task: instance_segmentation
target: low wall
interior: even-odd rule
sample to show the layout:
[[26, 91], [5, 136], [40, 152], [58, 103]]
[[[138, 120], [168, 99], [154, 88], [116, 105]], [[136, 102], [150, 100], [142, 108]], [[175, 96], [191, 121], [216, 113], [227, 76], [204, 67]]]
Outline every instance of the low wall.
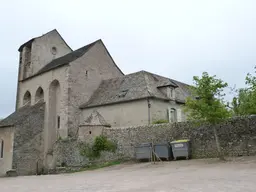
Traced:
[[[194, 123], [188, 122], [182, 123], [166, 124], [142, 126], [126, 128], [104, 128], [103, 134], [109, 138], [109, 139], [118, 143], [118, 150], [116, 155], [128, 158], [134, 158], [134, 147], [140, 143], [151, 142], [155, 143], [175, 140], [180, 139], [190, 139], [192, 143], [192, 157], [195, 158], [217, 157], [216, 145], [212, 126], [204, 125], [197, 127]], [[225, 155], [230, 156], [256, 155], [256, 117], [246, 117], [242, 118], [236, 118], [228, 120], [220, 125], [216, 126], [217, 131], [220, 141], [221, 147]]]
[[[159, 143], [169, 141], [181, 139], [190, 139], [192, 143], [192, 158], [204, 158], [217, 157], [217, 150], [212, 126], [207, 125], [197, 126], [193, 123], [189, 122], [184, 123], [164, 124], [132, 127], [126, 128], [104, 128], [102, 134], [106, 136], [111, 140], [117, 143], [118, 148], [115, 154], [106, 152], [103, 153], [101, 157], [96, 161], [101, 162], [122, 159], [134, 159], [134, 147], [139, 144], [149, 142]], [[256, 117], [246, 118], [239, 118], [231, 119], [217, 126], [216, 127], [222, 150], [226, 156], [239, 156], [256, 155]], [[80, 155], [79, 144], [79, 139], [71, 139], [69, 140], [58, 141], [55, 147], [54, 152], [57, 158], [57, 166], [61, 166], [62, 163], [69, 167], [79, 167], [89, 163], [87, 158]], [[84, 138], [84, 141], [91, 142], [90, 134], [88, 138]]]
[[88, 163], [88, 161], [86, 157], [80, 155], [79, 141], [76, 139], [66, 139], [64, 140], [59, 140], [54, 147], [54, 157], [55, 155], [57, 159], [56, 160], [57, 166], [62, 166], [77, 167], [82, 166]]

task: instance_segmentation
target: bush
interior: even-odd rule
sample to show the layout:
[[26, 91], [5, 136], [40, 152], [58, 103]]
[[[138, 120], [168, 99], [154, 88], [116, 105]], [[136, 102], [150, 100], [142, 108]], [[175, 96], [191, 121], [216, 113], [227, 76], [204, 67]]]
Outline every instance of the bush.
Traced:
[[84, 143], [83, 142], [80, 146], [80, 154], [89, 158], [90, 159], [94, 159], [100, 157], [102, 151], [106, 151], [115, 152], [117, 147], [117, 146], [114, 142], [110, 141], [104, 136], [97, 136], [95, 139], [93, 144], [91, 145]]
[[158, 124], [169, 123], [169, 121], [164, 119], [160, 119], [160, 120], [153, 121], [152, 124]]

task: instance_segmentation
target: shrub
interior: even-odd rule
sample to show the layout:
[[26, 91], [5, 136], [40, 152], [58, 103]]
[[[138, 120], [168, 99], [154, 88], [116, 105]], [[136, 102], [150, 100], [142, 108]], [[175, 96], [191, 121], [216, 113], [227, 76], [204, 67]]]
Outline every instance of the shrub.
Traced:
[[152, 124], [158, 124], [169, 123], [168, 120], [162, 119], [154, 121], [153, 120]]
[[92, 145], [86, 144], [87, 143], [82, 143], [80, 146], [80, 154], [89, 158], [90, 159], [94, 159], [100, 157], [102, 151], [106, 151], [115, 152], [117, 147], [116, 143], [113, 142], [108, 140], [105, 136], [97, 136], [94, 141]]

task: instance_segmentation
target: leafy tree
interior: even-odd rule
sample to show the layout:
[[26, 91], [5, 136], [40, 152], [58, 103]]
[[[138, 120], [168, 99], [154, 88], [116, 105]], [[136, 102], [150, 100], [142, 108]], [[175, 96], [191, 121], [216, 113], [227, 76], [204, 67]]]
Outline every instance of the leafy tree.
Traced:
[[[247, 115], [256, 114], [256, 77], [248, 73], [246, 77], [246, 82], [245, 82], [247, 86], [246, 88], [239, 89], [238, 92], [238, 96], [233, 98], [232, 104], [233, 110], [236, 115]], [[255, 68], [256, 70], [256, 67]]]
[[227, 108], [222, 97], [226, 95], [222, 91], [229, 85], [220, 79], [217, 79], [216, 76], [209, 76], [208, 72], [203, 72], [202, 77], [194, 76], [193, 79], [195, 86], [191, 88], [192, 96], [186, 99], [185, 110], [188, 114], [188, 118], [192, 120], [197, 120], [198, 123], [202, 121], [207, 122], [213, 125], [213, 129], [219, 158], [224, 159], [221, 149], [220, 145], [219, 140], [215, 126], [224, 120], [231, 116], [231, 112]]

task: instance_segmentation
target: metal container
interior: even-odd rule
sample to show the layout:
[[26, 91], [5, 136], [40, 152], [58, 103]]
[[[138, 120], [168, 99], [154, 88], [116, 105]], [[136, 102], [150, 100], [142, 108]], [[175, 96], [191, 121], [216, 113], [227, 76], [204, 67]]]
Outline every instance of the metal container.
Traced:
[[152, 143], [143, 143], [135, 147], [135, 156], [137, 160], [150, 160], [152, 155]]
[[190, 140], [176, 140], [178, 141], [173, 141], [169, 144], [171, 144], [174, 160], [175, 160], [180, 157], [185, 157], [186, 159], [190, 159], [191, 157], [191, 144]]
[[154, 150], [156, 155], [161, 159], [171, 160], [172, 158], [171, 147], [169, 143], [167, 142], [165, 143], [158, 143], [154, 144]]

